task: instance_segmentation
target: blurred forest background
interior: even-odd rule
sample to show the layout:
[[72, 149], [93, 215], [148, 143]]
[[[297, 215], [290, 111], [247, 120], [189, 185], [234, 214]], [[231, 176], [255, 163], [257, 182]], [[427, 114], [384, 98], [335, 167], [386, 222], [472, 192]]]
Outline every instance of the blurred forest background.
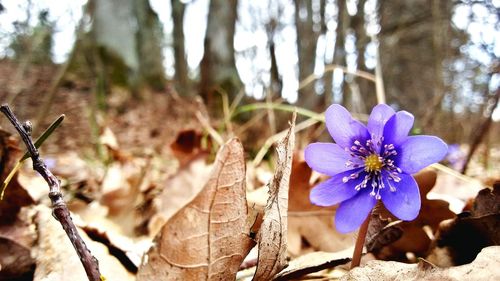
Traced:
[[[415, 133], [437, 134], [451, 144], [469, 145], [468, 151], [479, 149], [487, 162], [491, 147], [498, 147], [500, 111], [499, 107], [500, 1], [380, 0], [298, 0], [294, 1], [204, 0], [183, 1], [135, 0], [85, 0], [59, 3], [27, 0], [14, 1], [2, 0], [0, 4], [0, 96], [3, 102], [11, 102], [22, 117], [35, 120], [35, 127], [52, 121], [51, 115], [75, 113], [76, 118], [69, 119], [73, 133], [64, 137], [66, 142], [75, 135], [75, 127], [86, 143], [90, 134], [96, 139], [107, 125], [106, 116], [122, 116], [119, 122], [128, 124], [125, 117], [135, 104], [151, 103], [158, 107], [138, 111], [139, 127], [160, 121], [141, 116], [162, 107], [175, 108], [179, 114], [189, 114], [188, 106], [182, 103], [174, 106], [163, 96], [174, 96], [197, 108], [201, 103], [216, 124], [220, 119], [217, 129], [232, 130], [229, 119], [246, 126], [248, 136], [257, 131], [261, 136], [269, 136], [286, 127], [279, 112], [255, 117], [257, 111], [233, 116], [242, 106], [264, 101], [269, 104], [294, 104], [298, 107], [320, 113], [331, 103], [340, 103], [355, 113], [366, 116], [377, 102], [377, 96], [395, 108], [412, 112], [416, 117]], [[149, 137], [161, 134], [159, 130], [150, 128]], [[264, 121], [248, 125], [249, 120], [259, 119]], [[204, 102], [193, 102], [197, 96]], [[257, 140], [254, 145], [263, 144]]]
[[[314, 141], [332, 141], [322, 121], [324, 111], [332, 102], [344, 105], [358, 120], [365, 121], [373, 106], [380, 102], [415, 114], [415, 125], [411, 133], [437, 135], [450, 145], [446, 160], [417, 175], [423, 208], [418, 220], [392, 225], [400, 233], [374, 250], [373, 259], [418, 263], [417, 258], [443, 252], [441, 241], [448, 239], [458, 247], [447, 255], [425, 260], [442, 267], [470, 263], [485, 246], [498, 245], [498, 181], [500, 177], [500, 0], [183, 0], [82, 0], [62, 1], [40, 0], [0, 0], [0, 102], [9, 104], [20, 121], [31, 120], [35, 139], [62, 113], [67, 117], [40, 148], [40, 154], [53, 174], [57, 176], [72, 216], [108, 280], [134, 280], [141, 275], [141, 261], [154, 239], [166, 232], [164, 241], [178, 241], [177, 235], [193, 248], [191, 268], [197, 268], [204, 249], [223, 243], [219, 249], [234, 250], [233, 243], [190, 242], [192, 237], [183, 226], [206, 225], [193, 223], [192, 216], [174, 215], [193, 207], [194, 198], [204, 198], [214, 213], [232, 216], [234, 209], [219, 209], [229, 201], [239, 202], [244, 229], [229, 228], [246, 234], [243, 242], [258, 232], [257, 214], [279, 209], [282, 242], [279, 259], [303, 257], [307, 253], [331, 252], [345, 258], [357, 235], [336, 233], [332, 218], [335, 206], [327, 209], [312, 205], [308, 198], [312, 186], [326, 178], [312, 171], [303, 159], [303, 147]], [[0, 117], [0, 180], [19, 167], [0, 201], [0, 280], [45, 280], [53, 272], [59, 279], [86, 280], [84, 271], [64, 232], [51, 215], [48, 185], [31, 169], [29, 161], [17, 162], [25, 148], [8, 119]], [[285, 137], [295, 107], [298, 111], [294, 137], [287, 137], [286, 160], [286, 170], [273, 145]], [[495, 280], [499, 246], [492, 250], [493, 262], [476, 270]], [[240, 194], [227, 187], [222, 175], [232, 175]], [[214, 190], [231, 192], [235, 197], [218, 196], [224, 203], [215, 205]], [[437, 268], [414, 265], [420, 278]], [[160, 276], [169, 272], [154, 268], [156, 259], [145, 257], [145, 262]], [[283, 189], [270, 197], [270, 183], [279, 181]], [[166, 253], [187, 253], [180, 243], [182, 247], [164, 248]], [[479, 207], [483, 214], [454, 215]], [[273, 196], [280, 202], [271, 209], [265, 207]], [[258, 231], [268, 235], [275, 245], [277, 232]], [[401, 277], [400, 268], [387, 263], [386, 271], [394, 270]], [[475, 196], [484, 187], [495, 187], [494, 197], [486, 190]], [[255, 264], [257, 257], [246, 253], [242, 256]], [[462, 250], [464, 246], [476, 247], [471, 253]], [[218, 148], [223, 159], [214, 161]], [[197, 217], [207, 222], [206, 211]], [[472, 271], [462, 268], [461, 278]], [[212, 233], [222, 233], [215, 226]]]

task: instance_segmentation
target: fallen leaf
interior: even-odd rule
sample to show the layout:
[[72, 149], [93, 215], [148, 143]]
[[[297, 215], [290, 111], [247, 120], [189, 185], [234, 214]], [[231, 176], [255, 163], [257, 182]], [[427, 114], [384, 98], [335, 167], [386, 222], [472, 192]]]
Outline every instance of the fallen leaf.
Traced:
[[480, 191], [476, 197], [471, 212], [466, 212], [459, 214], [457, 218], [443, 221], [439, 226], [433, 246], [427, 259], [437, 265], [442, 266], [449, 266], [466, 264], [471, 262], [484, 247], [500, 244], [500, 214], [498, 205], [499, 199], [498, 198], [500, 187], [496, 186], [493, 190], [487, 188]]
[[384, 247], [400, 239], [403, 234], [403, 229], [399, 225], [401, 221], [390, 222], [389, 220], [381, 218], [378, 214], [371, 214], [371, 217], [365, 241], [365, 245], [368, 252], [377, 252]]
[[288, 251], [293, 256], [299, 256], [303, 254], [307, 251], [314, 250], [328, 252], [337, 252], [343, 250], [352, 246], [355, 240], [355, 233], [341, 234], [335, 230], [334, 221], [336, 206], [324, 208], [312, 204], [309, 199], [309, 193], [313, 186], [310, 183], [312, 172], [307, 163], [301, 159], [302, 152], [294, 156], [290, 181], [288, 223]]
[[202, 149], [202, 143], [203, 135], [199, 132], [193, 129], [190, 129], [179, 132], [176, 139], [170, 146], [172, 153], [179, 162], [179, 166], [183, 167], [201, 154], [207, 153], [207, 149]]
[[180, 210], [169, 219], [155, 239], [153, 246], [143, 258], [143, 262], [138, 271], [137, 280], [234, 280], [241, 262], [255, 244], [249, 236], [250, 226], [247, 225], [247, 205], [245, 193], [245, 165], [243, 148], [239, 140], [231, 139], [218, 151], [211, 176], [202, 191], [187, 205]]
[[167, 221], [177, 212], [194, 198], [202, 189], [204, 185], [209, 179], [212, 166], [206, 163], [206, 155], [199, 155], [179, 169], [179, 171], [167, 179], [161, 192], [153, 201], [152, 205], [154, 214], [150, 218], [148, 225], [148, 231], [149, 235], [156, 235]]
[[[8, 186], [6, 187], [3, 200], [0, 201], [0, 224], [12, 224], [17, 218], [17, 214], [23, 206], [33, 205], [34, 201], [27, 191], [22, 187], [17, 178], [17, 172], [11, 180]], [[11, 137], [9, 133], [0, 129], [0, 183], [3, 183], [6, 178], [13, 168], [15, 164], [19, 159], [21, 157], [19, 148], [15, 139]]]
[[384, 261], [376, 260], [367, 262], [364, 266], [358, 267], [350, 271], [341, 278], [342, 281], [373, 280], [420, 280], [424, 281], [445, 280], [500, 280], [500, 269], [498, 265], [500, 262], [500, 246], [493, 246], [483, 249], [472, 263], [460, 266], [445, 268], [438, 268], [423, 260], [418, 264], [409, 264], [391, 261]]
[[475, 198], [472, 211], [472, 215], [476, 217], [482, 216], [490, 214], [496, 214], [500, 213], [500, 182], [498, 182], [493, 185], [493, 190], [488, 188], [482, 189]]
[[[57, 220], [53, 218], [51, 209], [43, 205], [34, 207], [37, 212], [35, 220], [38, 236], [37, 244], [33, 249], [32, 254], [36, 261], [36, 268], [33, 281], [61, 281], [70, 279], [74, 281], [80, 281], [89, 280], [78, 256], [66, 234]], [[91, 252], [98, 260], [101, 274], [109, 281], [121, 281], [134, 280], [134, 276], [113, 256], [109, 254], [109, 250], [105, 245], [91, 240], [81, 229], [79, 233]]]
[[286, 136], [277, 145], [277, 155], [278, 157], [276, 170], [273, 178], [269, 184], [269, 196], [265, 210], [263, 220], [258, 235], [258, 257], [257, 268], [253, 280], [269, 280], [284, 268], [287, 264], [286, 258], [287, 252], [287, 222], [288, 202], [289, 184], [295, 140], [295, 134], [294, 130], [296, 114], [294, 113], [291, 124]]
[[35, 261], [31, 255], [31, 250], [37, 238], [35, 227], [32, 225], [32, 221], [34, 214], [28, 208], [24, 208], [19, 212], [15, 221], [8, 225], [4, 224], [0, 225], [0, 280], [28, 280], [32, 279], [33, 274], [35, 267]]
[[[374, 252], [377, 258], [385, 260], [398, 260], [403, 261], [407, 260], [406, 252], [411, 252], [418, 256], [426, 256], [428, 252], [432, 242], [424, 229], [427, 225], [433, 232], [437, 231], [440, 222], [444, 220], [452, 218], [456, 216], [449, 208], [449, 203], [442, 200], [432, 199], [428, 199], [427, 195], [434, 186], [437, 178], [437, 173], [432, 170], [424, 170], [414, 175], [414, 177], [420, 189], [421, 203], [421, 209], [417, 218], [412, 221], [404, 221], [397, 225], [403, 230], [401, 238], [390, 244]], [[378, 205], [374, 213], [380, 216], [383, 220], [387, 220], [393, 222], [398, 220], [382, 205]]]

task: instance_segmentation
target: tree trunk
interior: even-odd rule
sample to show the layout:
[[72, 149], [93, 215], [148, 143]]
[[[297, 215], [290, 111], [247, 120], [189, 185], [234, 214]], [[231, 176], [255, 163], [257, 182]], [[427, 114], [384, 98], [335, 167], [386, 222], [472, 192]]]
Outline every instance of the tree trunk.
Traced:
[[185, 9], [185, 4], [178, 0], [171, 0], [172, 13], [173, 25], [173, 31], [175, 67], [175, 83], [177, 91], [180, 95], [185, 96], [190, 96], [193, 92], [189, 89], [188, 68], [185, 50], [185, 42], [183, 28], [184, 13]]
[[118, 84], [136, 90], [142, 86], [148, 86], [157, 89], [163, 88], [165, 80], [162, 49], [162, 34], [161, 25], [157, 15], [151, 8], [147, 0], [92, 0], [90, 14], [93, 20], [91, 35], [91, 42], [85, 44], [87, 57], [93, 57], [91, 64], [93, 71], [106, 80], [106, 85]]
[[[333, 64], [337, 65], [346, 66], [346, 58], [345, 41], [345, 37], [347, 33], [347, 29], [349, 25], [349, 17], [346, 4], [344, 0], [338, 0], [337, 3], [338, 9], [337, 24], [336, 39], [334, 49], [334, 53]], [[345, 79], [342, 85], [342, 101], [333, 101], [341, 103], [345, 106], [349, 103], [349, 96], [347, 90]]]
[[242, 88], [242, 83], [237, 70], [235, 62], [234, 41], [235, 26], [237, 17], [237, 12], [238, 0], [211, 0], [210, 2], [206, 34], [204, 45], [204, 55], [200, 64], [201, 78], [199, 89], [201, 95], [210, 106], [216, 104], [220, 96], [213, 91], [219, 86], [226, 93], [231, 101]]
[[[295, 0], [295, 22], [297, 37], [297, 49], [299, 65], [299, 81], [302, 82], [305, 78], [314, 73], [314, 68], [315, 66], [317, 41], [321, 30], [322, 29], [314, 26], [313, 17], [312, 0]], [[314, 81], [299, 90], [298, 105], [301, 107], [309, 109], [316, 109], [320, 103], [321, 97], [315, 93]]]
[[[366, 33], [364, 16], [365, 18], [364, 7], [366, 0], [359, 0], [357, 6], [357, 14], [352, 17], [352, 27], [355, 33], [356, 40], [357, 58], [357, 70], [367, 71], [365, 64], [365, 55], [366, 47], [370, 40]], [[368, 110], [377, 104], [377, 100], [376, 95], [374, 84], [366, 79], [361, 77], [357, 77], [353, 80], [357, 83], [361, 95], [364, 106], [364, 112], [368, 112]]]

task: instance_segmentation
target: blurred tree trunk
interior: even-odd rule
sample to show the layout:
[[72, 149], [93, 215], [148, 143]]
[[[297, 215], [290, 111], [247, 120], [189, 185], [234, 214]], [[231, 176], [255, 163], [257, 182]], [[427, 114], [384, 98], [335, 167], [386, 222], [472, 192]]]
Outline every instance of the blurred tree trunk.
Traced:
[[[441, 101], [445, 92], [442, 72], [446, 54], [452, 47], [453, 40], [447, 36], [454, 36], [451, 27], [451, 14], [453, 7], [453, 3], [449, 1], [420, 0], [408, 1], [387, 0], [380, 2], [379, 10], [381, 30], [379, 35], [380, 43], [380, 53], [383, 72], [384, 83], [386, 90], [388, 103], [398, 103], [402, 109], [409, 110], [415, 114], [417, 120], [422, 120], [422, 124], [429, 125], [429, 118], [434, 118], [436, 113], [441, 109]], [[432, 132], [432, 128], [425, 128], [428, 133]]]
[[282, 78], [279, 72], [275, 48], [275, 36], [278, 23], [278, 19], [272, 18], [266, 24], [266, 30], [268, 41], [268, 46], [269, 56], [271, 61], [270, 72], [270, 87], [271, 99], [275, 99], [281, 97], [282, 85]]
[[[347, 11], [346, 1], [342, 0], [338, 0], [337, 3], [338, 9], [337, 24], [336, 39], [335, 43], [334, 50], [333, 64], [342, 66], [346, 66], [346, 61], [345, 38], [347, 33], [347, 29], [349, 25], [349, 15]], [[349, 97], [346, 86], [345, 75], [344, 75], [344, 80], [342, 84], [342, 103], [345, 107], [349, 102]], [[333, 100], [335, 102], [341, 102]]]
[[112, 85], [120, 85], [128, 88], [137, 94], [139, 89], [144, 86], [159, 89], [164, 88], [165, 76], [163, 64], [162, 44], [163, 32], [157, 15], [151, 8], [148, 0], [91, 0], [89, 12], [92, 19], [92, 28], [90, 33], [83, 41], [85, 55], [99, 81], [107, 88]]
[[215, 105], [220, 96], [214, 90], [219, 87], [228, 94], [229, 99], [232, 100], [241, 89], [243, 85], [238, 74], [235, 62], [234, 41], [235, 26], [237, 18], [237, 12], [238, 0], [210, 0], [206, 34], [204, 44], [204, 55], [200, 65], [201, 79], [199, 87], [199, 91], [201, 95], [210, 106]]
[[427, 110], [422, 119], [422, 126], [427, 127], [432, 126], [434, 120], [432, 112], [439, 109], [439, 107], [446, 93], [446, 89], [443, 76], [444, 69], [443, 64], [447, 57], [446, 51], [447, 51], [446, 45], [448, 40], [447, 35], [448, 35], [447, 24], [447, 9], [451, 9], [442, 1], [438, 0], [431, 0], [432, 30], [432, 40], [433, 48], [436, 58], [434, 62], [434, 71], [436, 75], [434, 82], [434, 95], [429, 105]]
[[185, 47], [185, 42], [183, 28], [184, 13], [185, 9], [185, 4], [178, 0], [171, 0], [172, 13], [173, 25], [173, 30], [175, 69], [175, 83], [177, 90], [180, 95], [187, 96], [191, 95], [193, 92], [189, 90], [188, 67], [186, 58]]
[[271, 70], [270, 68], [271, 80], [270, 87], [273, 99], [278, 98], [280, 97], [282, 88], [282, 78], [280, 74], [279, 73], [277, 61], [276, 57], [275, 46], [274, 42], [271, 38], [271, 42], [269, 44], [269, 52], [271, 60]]
[[[355, 34], [356, 39], [357, 61], [357, 70], [368, 71], [365, 64], [365, 59], [366, 45], [370, 42], [370, 38], [367, 36], [364, 17], [365, 19], [364, 7], [367, 0], [359, 0], [357, 6], [357, 13], [352, 17], [351, 24]], [[360, 94], [364, 105], [363, 111], [366, 112], [375, 105], [377, 104], [377, 102], [374, 83], [364, 78], [357, 77], [353, 80], [358, 84]]]
[[[316, 54], [317, 41], [321, 31], [320, 22], [314, 22], [313, 0], [295, 0], [295, 22], [297, 37], [297, 45], [299, 78], [299, 82], [302, 82], [305, 78], [314, 73]], [[297, 104], [301, 107], [309, 109], [316, 109], [320, 104], [321, 100], [321, 96], [317, 95], [315, 91], [314, 82], [312, 82], [299, 90]]]
[[[322, 101], [323, 109], [327, 107], [328, 105], [332, 103], [333, 99], [333, 71], [323, 72], [323, 78], [322, 76], [323, 84], [323, 94]], [[327, 34], [327, 26], [328, 24], [326, 14], [326, 0], [321, 0], [320, 3], [321, 7], [322, 23], [322, 34]], [[324, 62], [327, 64], [333, 63], [333, 59], [332, 62]], [[330, 42], [326, 42], [326, 45], [330, 44]], [[327, 49], [326, 48], [325, 53]], [[325, 39], [326, 41], [326, 36]], [[326, 57], [326, 52], [325, 56]]]

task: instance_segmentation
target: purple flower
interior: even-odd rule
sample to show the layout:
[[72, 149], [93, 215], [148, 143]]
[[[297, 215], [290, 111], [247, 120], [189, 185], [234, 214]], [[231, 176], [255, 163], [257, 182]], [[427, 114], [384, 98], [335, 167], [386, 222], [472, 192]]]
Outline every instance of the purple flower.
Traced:
[[460, 149], [460, 145], [458, 144], [452, 144], [448, 146], [448, 151], [446, 156], [445, 159], [453, 169], [457, 170], [461, 170], [466, 160], [466, 156], [462, 150]]
[[316, 171], [332, 177], [311, 189], [310, 199], [313, 204], [321, 206], [330, 206], [341, 203], [336, 212], [335, 223], [338, 231], [344, 233], [354, 231], [361, 225], [375, 205], [377, 201], [381, 200], [387, 209], [401, 220], [412, 220], [416, 218], [419, 212], [421, 204], [419, 189], [412, 175], [430, 164], [440, 161], [447, 154], [447, 146], [440, 138], [433, 136], [407, 136], [413, 125], [414, 119], [413, 115], [405, 111], [396, 112], [389, 106], [381, 104], [374, 107], [368, 121], [367, 126], [352, 118], [351, 114], [341, 105], [333, 104], [325, 111], [326, 124], [328, 131], [336, 143], [313, 143], [308, 145], [305, 150], [305, 159], [308, 165]]

